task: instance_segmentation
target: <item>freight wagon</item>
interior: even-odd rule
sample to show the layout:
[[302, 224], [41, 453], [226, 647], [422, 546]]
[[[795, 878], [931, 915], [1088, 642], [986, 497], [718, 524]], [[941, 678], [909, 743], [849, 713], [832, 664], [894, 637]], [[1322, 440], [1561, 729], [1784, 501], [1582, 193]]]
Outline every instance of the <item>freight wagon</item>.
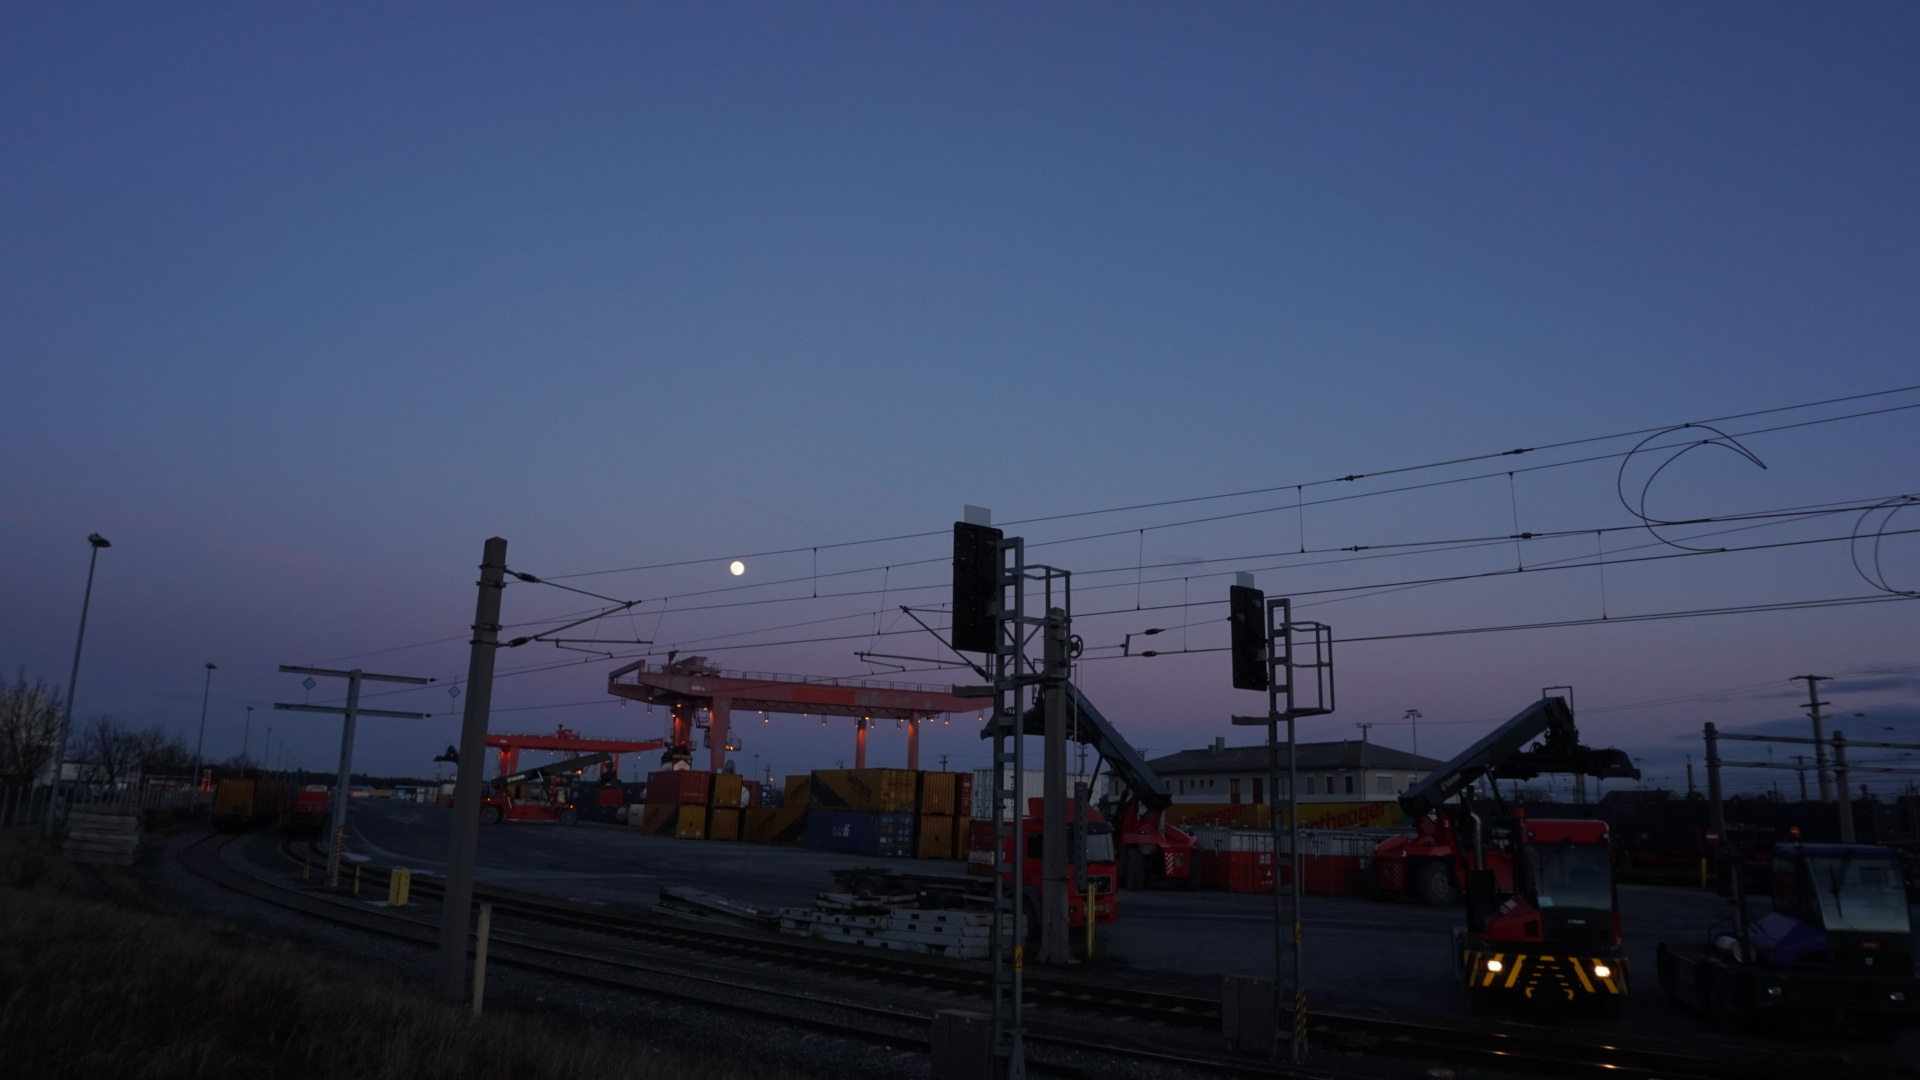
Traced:
[[214, 826], [221, 831], [240, 831], [270, 822], [280, 822], [289, 811], [291, 802], [288, 784], [276, 780], [227, 778], [219, 781], [211, 816]]

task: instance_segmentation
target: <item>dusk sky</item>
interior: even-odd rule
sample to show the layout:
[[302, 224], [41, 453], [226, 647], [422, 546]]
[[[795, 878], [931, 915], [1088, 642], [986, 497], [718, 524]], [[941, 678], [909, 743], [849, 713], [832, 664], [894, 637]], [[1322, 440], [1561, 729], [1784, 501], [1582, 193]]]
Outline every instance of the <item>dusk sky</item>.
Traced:
[[[344, 665], [443, 680], [379, 702], [439, 715], [362, 727], [360, 769], [427, 776], [459, 725], [443, 685], [462, 679], [482, 540], [503, 535], [516, 570], [603, 594], [645, 604], [592, 627], [616, 656], [705, 654], [727, 669], [949, 683], [969, 673], [862, 663], [855, 651], [943, 655], [898, 609], [945, 604], [949, 525], [970, 502], [1074, 576], [1082, 687], [1150, 753], [1255, 737], [1226, 721], [1265, 702], [1228, 684], [1223, 597], [1237, 570], [1337, 633], [1338, 712], [1303, 724], [1304, 736], [1413, 745], [1403, 712], [1420, 709], [1419, 750], [1444, 758], [1554, 685], [1570, 683], [1588, 743], [1627, 747], [1657, 784], [1680, 786], [1702, 722], [1803, 733], [1793, 675], [1818, 672], [1848, 737], [1919, 740], [1920, 512], [1888, 501], [1920, 493], [1920, 190], [1920, 11], [1910, 4], [1304, 5], [13, 5], [0, 8], [0, 356], [7, 419], [0, 524], [0, 668], [65, 683], [94, 530], [115, 545], [100, 555], [77, 710], [196, 733], [205, 663], [215, 662], [207, 756], [238, 753], [247, 705], [305, 767], [331, 768], [339, 724], [270, 710], [303, 694], [278, 663]], [[535, 645], [502, 653], [492, 729], [655, 736], [664, 719], [606, 696], [604, 657]], [[738, 765], [779, 775], [852, 760], [849, 722], [752, 717]], [[1664, 426], [1716, 422], [1766, 468], [1720, 444], [1682, 456], [1645, 490], [1648, 517], [1720, 521], [1647, 530], [1628, 509], [1664, 455], [1623, 457]], [[513, 584], [504, 618], [532, 626], [598, 603], [549, 587]], [[924, 765], [984, 763], [971, 715], [931, 732]], [[900, 765], [905, 741], [883, 725], [870, 763]], [[1643, 616], [1793, 603], [1830, 605], [1648, 621]], [[1373, 476], [1524, 447], [1532, 453]]]

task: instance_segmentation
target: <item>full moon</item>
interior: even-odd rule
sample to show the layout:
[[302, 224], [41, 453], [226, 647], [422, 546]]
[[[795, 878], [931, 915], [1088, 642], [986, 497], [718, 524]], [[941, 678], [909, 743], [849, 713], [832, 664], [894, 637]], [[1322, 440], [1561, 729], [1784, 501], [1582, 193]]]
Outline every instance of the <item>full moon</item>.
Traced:
[[736, 560], [730, 563], [729, 570], [733, 576], [740, 576], [744, 574], [746, 567], [742, 561]]

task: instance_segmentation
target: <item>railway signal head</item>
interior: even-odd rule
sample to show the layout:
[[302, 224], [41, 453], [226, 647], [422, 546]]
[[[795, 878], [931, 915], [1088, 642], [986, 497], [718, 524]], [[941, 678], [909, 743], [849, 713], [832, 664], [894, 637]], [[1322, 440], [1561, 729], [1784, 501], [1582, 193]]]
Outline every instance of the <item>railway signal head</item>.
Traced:
[[1264, 592], [1251, 586], [1234, 585], [1230, 587], [1230, 630], [1232, 685], [1235, 689], [1264, 690], [1269, 689], [1268, 646]]
[[957, 651], [991, 653], [1000, 645], [998, 624], [1002, 562], [1000, 552], [1001, 530], [982, 524], [958, 522], [954, 524], [952, 611], [953, 646]]

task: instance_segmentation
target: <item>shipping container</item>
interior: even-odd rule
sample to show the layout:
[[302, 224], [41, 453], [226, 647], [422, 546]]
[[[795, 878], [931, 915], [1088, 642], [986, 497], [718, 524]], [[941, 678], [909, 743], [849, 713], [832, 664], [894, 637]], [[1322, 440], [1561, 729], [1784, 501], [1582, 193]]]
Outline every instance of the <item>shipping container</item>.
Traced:
[[748, 842], [770, 844], [804, 845], [807, 841], [807, 825], [808, 809], [802, 806], [797, 808], [790, 807], [749, 809], [743, 812], [742, 838]]
[[851, 770], [819, 770], [812, 773], [809, 795], [812, 807], [821, 809], [906, 814], [911, 816], [914, 811], [918, 790], [915, 772], [898, 769], [855, 769]]
[[918, 810], [921, 814], [951, 815], [955, 813], [955, 785], [953, 772], [929, 772], [920, 773], [920, 794]]
[[710, 806], [736, 808], [741, 807], [742, 779], [739, 775], [730, 773], [719, 773], [712, 776], [710, 787]]
[[[975, 768], [969, 778], [970, 786], [970, 800], [960, 808], [969, 811], [971, 817], [981, 820], [991, 820], [993, 816], [990, 806], [993, 796], [993, 775], [991, 767]], [[1017, 796], [1023, 800], [1042, 797], [1044, 793], [1044, 773], [1038, 769], [1028, 769]], [[1067, 779], [1067, 794], [1071, 799], [1077, 783], [1093, 784], [1090, 774], [1070, 774]], [[1004, 774], [1011, 781], [1013, 771], [1009, 767]], [[1097, 799], [1098, 792], [1089, 793]]]
[[969, 843], [974, 819], [965, 815], [956, 817], [951, 838], [952, 842], [950, 852], [946, 857], [955, 860], [966, 860], [969, 856]]
[[647, 782], [647, 803], [661, 805], [706, 805], [712, 774], [706, 771], [688, 770], [667, 770], [650, 773]]
[[738, 841], [741, 836], [741, 821], [742, 809], [715, 807], [710, 812], [710, 818], [707, 828], [706, 838], [710, 840], [723, 841]]
[[705, 835], [707, 808], [699, 805], [684, 804], [676, 807], [677, 819], [673, 835], [679, 839], [703, 839]]
[[965, 833], [967, 870], [970, 875], [992, 877], [994, 860], [994, 827], [992, 822], [969, 817]]
[[952, 859], [955, 819], [949, 815], [927, 814], [919, 818], [916, 844], [918, 857], [924, 859]]
[[823, 810], [815, 808], [807, 814], [809, 845], [815, 849], [876, 857], [912, 857], [914, 853], [914, 816], [910, 813], [887, 813]]
[[708, 808], [696, 805], [665, 805], [648, 803], [637, 809], [629, 809], [628, 824], [639, 828], [648, 835], [673, 837], [684, 839], [700, 839], [706, 836]]
[[805, 775], [790, 775], [785, 778], [782, 806], [788, 808], [804, 808], [809, 805], [810, 797], [811, 774]]

